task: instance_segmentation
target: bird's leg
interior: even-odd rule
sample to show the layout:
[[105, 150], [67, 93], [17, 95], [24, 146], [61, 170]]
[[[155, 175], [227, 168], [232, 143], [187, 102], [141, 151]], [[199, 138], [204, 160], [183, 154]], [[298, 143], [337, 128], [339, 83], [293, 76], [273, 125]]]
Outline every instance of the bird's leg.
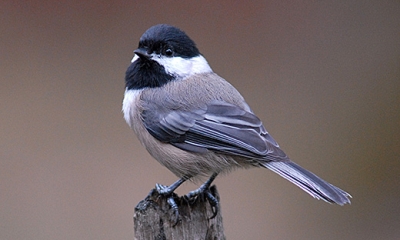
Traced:
[[160, 184], [157, 183], [156, 186], [156, 191], [161, 195], [167, 196], [172, 194], [180, 185], [190, 178], [185, 176], [179, 179], [175, 182], [169, 186], [167, 186]]
[[185, 196], [189, 199], [190, 199], [197, 195], [198, 195], [206, 191], [207, 189], [208, 191], [211, 184], [214, 180], [218, 174], [219, 173], [214, 173], [210, 178], [197, 189], [190, 192]]
[[219, 203], [216, 197], [211, 193], [210, 188], [211, 183], [212, 183], [218, 174], [219, 173], [214, 173], [210, 178], [197, 189], [188, 193], [185, 197], [190, 201], [194, 201], [192, 199], [201, 194], [204, 194], [205, 198], [206, 197], [210, 204], [211, 205], [213, 214], [210, 219], [214, 218], [217, 214], [219, 209]]

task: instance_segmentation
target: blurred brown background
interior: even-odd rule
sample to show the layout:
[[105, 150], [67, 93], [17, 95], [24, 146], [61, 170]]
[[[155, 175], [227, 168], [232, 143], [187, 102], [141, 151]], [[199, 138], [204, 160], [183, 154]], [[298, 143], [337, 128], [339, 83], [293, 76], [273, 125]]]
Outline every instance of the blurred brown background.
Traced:
[[[89, 239], [133, 239], [133, 208], [156, 183], [170, 184], [177, 178], [150, 157], [123, 120], [121, 109], [124, 87], [124, 74], [142, 33], [157, 22], [173, 24], [184, 30], [193, 38], [213, 69], [239, 89], [270, 132], [292, 159], [332, 183], [352, 193], [352, 205], [341, 207], [314, 200], [292, 184], [265, 169], [239, 170], [216, 180], [221, 195], [225, 229], [228, 239], [400, 239], [400, 18], [400, 1], [377, 1], [252, 1], [245, 4], [238, 1], [210, 1], [204, 2], [148, 1], [138, 3], [131, 1], [5, 1], [0, 2], [0, 135], [0, 239]], [[188, 182], [177, 193], [183, 194], [197, 186]]]

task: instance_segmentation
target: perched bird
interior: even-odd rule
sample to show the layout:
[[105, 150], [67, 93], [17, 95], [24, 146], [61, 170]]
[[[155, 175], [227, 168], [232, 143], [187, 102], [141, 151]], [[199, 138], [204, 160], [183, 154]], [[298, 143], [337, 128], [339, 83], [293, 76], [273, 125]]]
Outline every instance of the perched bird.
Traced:
[[177, 214], [179, 209], [171, 196], [174, 190], [187, 180], [207, 177], [208, 179], [200, 188], [189, 193], [186, 197], [190, 199], [204, 193], [212, 206], [218, 211], [218, 201], [210, 192], [209, 187], [217, 175], [236, 168], [263, 167], [269, 169], [298, 186], [314, 198], [341, 205], [350, 203], [350, 195], [346, 192], [322, 179], [291, 161], [265, 129], [261, 121], [252, 111], [239, 92], [223, 78], [214, 73], [194, 42], [181, 29], [161, 23], [150, 28], [141, 36], [139, 43], [125, 77], [126, 86], [122, 110], [126, 121], [136, 134], [139, 140], [156, 160], [181, 179], [169, 186], [156, 184], [157, 193], [170, 197], [168, 201]]

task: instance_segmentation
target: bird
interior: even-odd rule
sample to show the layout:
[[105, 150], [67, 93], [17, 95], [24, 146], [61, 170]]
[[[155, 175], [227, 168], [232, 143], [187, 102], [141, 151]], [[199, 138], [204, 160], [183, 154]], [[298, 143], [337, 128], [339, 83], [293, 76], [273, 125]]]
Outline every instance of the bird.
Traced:
[[251, 109], [237, 89], [213, 71], [205, 58], [198, 49], [194, 41], [182, 29], [166, 24], [158, 24], [147, 29], [140, 38], [138, 47], [125, 74], [125, 89], [122, 107], [123, 116], [129, 126], [152, 157], [178, 177], [177, 181], [170, 185], [156, 184], [155, 190], [160, 194], [168, 197], [168, 202], [178, 217], [178, 207], [172, 197], [173, 192], [183, 183], [188, 180], [196, 181], [207, 179], [199, 188], [188, 193], [185, 197], [192, 199], [203, 193], [213, 207], [214, 217], [218, 209], [218, 201], [209, 189], [216, 176], [240, 168], [260, 167], [271, 170], [294, 184], [316, 199], [340, 205], [349, 204], [351, 195], [298, 165], [288, 157], [268, 132], [261, 121]]

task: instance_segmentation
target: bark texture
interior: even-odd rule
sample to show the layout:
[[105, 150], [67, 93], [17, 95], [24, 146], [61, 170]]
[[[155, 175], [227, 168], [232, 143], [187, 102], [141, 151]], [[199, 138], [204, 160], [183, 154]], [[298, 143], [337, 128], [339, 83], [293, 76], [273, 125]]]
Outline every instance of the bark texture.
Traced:
[[[166, 198], [160, 195], [153, 189], [150, 194], [135, 207], [134, 220], [134, 240], [141, 240], [148, 239], [161, 240], [184, 239], [201, 239], [212, 240], [225, 239], [223, 231], [223, 227], [221, 211], [221, 204], [219, 204], [219, 210], [217, 214], [214, 218], [210, 219], [213, 214], [210, 204], [204, 196], [200, 196], [192, 203], [187, 202], [184, 198], [174, 195], [174, 199], [179, 208], [179, 220], [176, 219], [173, 211], [168, 203]], [[219, 200], [219, 196], [216, 188], [214, 184], [210, 189], [214, 196]]]

